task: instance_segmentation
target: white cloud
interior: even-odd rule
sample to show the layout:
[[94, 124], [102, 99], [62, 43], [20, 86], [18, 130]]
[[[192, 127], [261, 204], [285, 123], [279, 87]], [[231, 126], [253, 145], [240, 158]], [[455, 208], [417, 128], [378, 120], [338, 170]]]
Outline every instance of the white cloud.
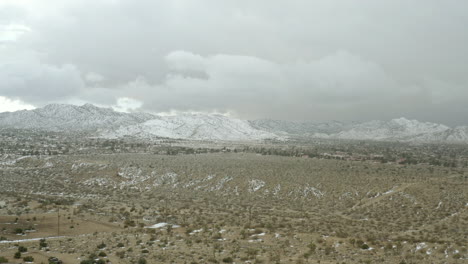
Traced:
[[117, 99], [117, 103], [116, 105], [112, 107], [115, 111], [124, 112], [132, 112], [141, 108], [143, 104], [142, 102], [135, 99], [130, 98], [126, 97], [122, 97]]
[[21, 110], [31, 110], [36, 108], [32, 105], [25, 103], [20, 100], [15, 100], [2, 96], [0, 96], [0, 112], [11, 112]]
[[169, 68], [173, 70], [185, 70], [204, 71], [206, 68], [206, 61], [204, 57], [185, 51], [175, 51], [168, 54], [165, 58]]
[[28, 27], [24, 25], [18, 24], [13, 24], [1, 25], [0, 23], [0, 43], [3, 42], [13, 42], [17, 40], [22, 35], [31, 31], [31, 28]]
[[8, 46], [0, 46], [0, 95], [20, 98], [25, 102], [41, 104], [64, 99], [78, 94], [85, 86], [79, 70], [76, 66], [71, 64], [55, 65], [43, 63], [43, 59], [44, 55], [39, 53]]

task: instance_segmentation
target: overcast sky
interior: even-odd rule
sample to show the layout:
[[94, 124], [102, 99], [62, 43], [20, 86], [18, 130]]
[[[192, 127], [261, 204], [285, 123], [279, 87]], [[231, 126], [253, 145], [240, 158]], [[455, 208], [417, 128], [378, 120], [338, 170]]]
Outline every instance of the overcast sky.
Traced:
[[168, 112], [172, 111], [227, 112], [244, 119], [265, 118], [314, 121], [390, 119], [401, 116], [451, 125], [468, 124], [468, 1], [458, 0], [288, 0], [198, 0], [0, 0], [0, 111], [39, 107], [51, 103], [91, 103], [124, 111]]

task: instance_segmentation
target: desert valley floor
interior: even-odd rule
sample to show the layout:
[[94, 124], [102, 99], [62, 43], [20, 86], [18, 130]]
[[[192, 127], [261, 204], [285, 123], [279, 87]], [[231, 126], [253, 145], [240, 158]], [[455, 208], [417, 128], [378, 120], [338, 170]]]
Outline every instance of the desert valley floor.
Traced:
[[[19, 157], [4, 155], [0, 169], [0, 255], [12, 262], [23, 262], [24, 257], [32, 256], [35, 263], [48, 263], [50, 257], [55, 257], [66, 263], [344, 263], [463, 263], [467, 259], [468, 212], [467, 169], [421, 164], [402, 164], [290, 156], [268, 155], [236, 151], [170, 155], [150, 153], [127, 153], [75, 155], [27, 156]], [[22, 250], [19, 260], [13, 256]]]

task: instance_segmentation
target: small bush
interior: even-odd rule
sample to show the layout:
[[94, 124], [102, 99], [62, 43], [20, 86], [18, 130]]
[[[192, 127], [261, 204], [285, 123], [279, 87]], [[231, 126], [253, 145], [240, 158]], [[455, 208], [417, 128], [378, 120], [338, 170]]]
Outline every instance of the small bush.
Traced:
[[27, 252], [27, 248], [23, 246], [19, 246], [18, 251], [22, 253]]
[[100, 249], [106, 248], [106, 244], [102, 243], [98, 245], [97, 248]]
[[31, 256], [27, 256], [23, 258], [23, 261], [28, 262], [33, 262], [34, 260], [35, 259]]
[[233, 258], [231, 257], [225, 257], [227, 258], [223, 258], [222, 261], [225, 263], [233, 263]]
[[45, 239], [41, 239], [39, 243], [39, 247], [41, 248], [45, 248], [49, 245], [47, 244]]

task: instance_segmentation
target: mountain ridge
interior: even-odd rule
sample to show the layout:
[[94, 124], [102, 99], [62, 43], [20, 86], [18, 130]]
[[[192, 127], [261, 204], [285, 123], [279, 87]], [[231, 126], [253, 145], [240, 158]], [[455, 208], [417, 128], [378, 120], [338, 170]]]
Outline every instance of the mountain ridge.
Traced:
[[227, 141], [261, 141], [270, 139], [285, 140], [298, 137], [308, 138], [387, 141], [418, 142], [460, 143], [468, 143], [468, 126], [451, 127], [440, 124], [409, 119], [402, 117], [393, 119], [389, 121], [374, 120], [365, 122], [346, 122], [335, 121], [315, 123], [310, 121], [306, 122], [267, 119], [251, 120], [244, 120], [233, 118], [218, 114], [184, 113], [176, 115], [166, 116], [140, 112], [136, 113], [128, 113], [118, 112], [110, 108], [101, 108], [88, 103], [81, 106], [63, 104], [52, 104], [32, 110], [25, 110], [0, 113], [0, 128], [37, 129], [48, 131], [75, 132], [86, 132], [98, 137], [109, 138], [135, 137], [142, 138], [166, 138], [196, 140]]

